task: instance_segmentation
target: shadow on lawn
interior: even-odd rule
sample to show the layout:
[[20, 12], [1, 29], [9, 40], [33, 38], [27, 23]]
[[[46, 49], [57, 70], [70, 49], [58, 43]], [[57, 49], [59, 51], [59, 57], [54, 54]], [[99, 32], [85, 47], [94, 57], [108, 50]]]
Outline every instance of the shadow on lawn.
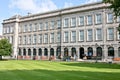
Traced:
[[119, 75], [120, 73], [110, 72], [109, 73], [103, 72], [97, 72], [81, 71], [71, 71], [73, 70], [69, 71], [58, 71], [48, 70], [44, 70], [38, 69], [40, 70], [12, 70], [0, 71], [0, 80], [118, 80], [120, 79], [120, 75]]
[[72, 66], [85, 67], [97, 68], [101, 68], [114, 69], [120, 69], [120, 64], [115, 64], [101, 63], [83, 63], [79, 62], [81, 63], [60, 63], [64, 65]]

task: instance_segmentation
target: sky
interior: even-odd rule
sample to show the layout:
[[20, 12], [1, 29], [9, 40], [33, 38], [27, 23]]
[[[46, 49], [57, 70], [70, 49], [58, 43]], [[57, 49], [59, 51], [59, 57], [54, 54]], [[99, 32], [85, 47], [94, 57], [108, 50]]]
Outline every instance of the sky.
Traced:
[[1, 0], [0, 5], [0, 35], [2, 35], [2, 23], [4, 19], [7, 19], [15, 15], [19, 15], [24, 16], [28, 14], [28, 13], [32, 13], [33, 14], [45, 12], [55, 10], [69, 7], [82, 5], [85, 4], [96, 2], [99, 2], [103, 0]]

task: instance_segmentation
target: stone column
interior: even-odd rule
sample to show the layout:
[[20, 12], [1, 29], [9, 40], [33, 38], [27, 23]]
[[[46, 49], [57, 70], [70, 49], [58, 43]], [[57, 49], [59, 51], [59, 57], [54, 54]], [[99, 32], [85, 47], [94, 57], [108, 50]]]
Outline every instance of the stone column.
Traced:
[[54, 57], [55, 61], [57, 56], [56, 55], [56, 48], [52, 48], [54, 49]]
[[77, 59], [78, 60], [80, 55], [79, 52], [79, 47], [76, 47], [76, 51]]
[[13, 50], [13, 58], [17, 58], [18, 52], [17, 54], [18, 50], [17, 52], [18, 44], [18, 29], [19, 23], [19, 19], [17, 17], [19, 16], [16, 16], [16, 18], [14, 26], [14, 37]]
[[114, 58], [117, 58], [118, 56], [118, 47], [116, 45], [114, 48]]
[[102, 57], [103, 61], [107, 61], [108, 55], [108, 50], [106, 45], [104, 45], [103, 50], [103, 59]]
[[33, 60], [33, 48], [31, 48], [31, 60]]
[[48, 54], [47, 58], [49, 61], [50, 55], [50, 48], [46, 48], [48, 49]]

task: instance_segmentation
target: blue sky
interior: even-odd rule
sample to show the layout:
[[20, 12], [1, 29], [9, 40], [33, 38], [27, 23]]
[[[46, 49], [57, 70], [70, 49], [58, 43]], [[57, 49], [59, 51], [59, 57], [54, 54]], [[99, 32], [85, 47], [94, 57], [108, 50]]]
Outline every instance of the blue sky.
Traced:
[[44, 12], [54, 10], [68, 7], [81, 5], [84, 4], [96, 2], [101, 1], [103, 0], [1, 0], [0, 5], [0, 36], [2, 33], [2, 26], [1, 22], [2, 23], [4, 19], [10, 18], [10, 17], [15, 15], [18, 14], [23, 16], [27, 15], [28, 12], [32, 13], [32, 14]]

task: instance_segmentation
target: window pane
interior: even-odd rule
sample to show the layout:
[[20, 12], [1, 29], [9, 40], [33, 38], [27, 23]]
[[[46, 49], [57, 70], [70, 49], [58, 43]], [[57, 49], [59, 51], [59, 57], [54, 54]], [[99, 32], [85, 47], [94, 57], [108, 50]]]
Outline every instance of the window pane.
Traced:
[[101, 14], [96, 14], [96, 24], [98, 24], [102, 23], [102, 18]]
[[87, 35], [88, 36], [87, 39], [88, 41], [92, 41], [93, 40], [92, 35], [92, 29], [89, 29]]
[[71, 19], [71, 26], [75, 27], [76, 25], [76, 18], [75, 17]]
[[76, 31], [72, 31], [72, 35], [71, 38], [72, 40], [70, 41], [75, 42], [76, 40]]
[[67, 17], [64, 21], [64, 27], [68, 27], [68, 19]]
[[64, 42], [68, 42], [68, 32], [65, 32], [64, 35]]
[[79, 35], [79, 41], [84, 41], [84, 30], [80, 30]]
[[102, 30], [101, 29], [97, 29], [96, 32], [96, 40], [102, 40]]
[[87, 18], [87, 25], [92, 25], [92, 15], [88, 15]]
[[82, 26], [84, 25], [84, 16], [81, 16], [79, 19], [79, 25]]
[[108, 31], [108, 40], [114, 40], [114, 29], [113, 28], [109, 28]]
[[107, 21], [108, 23], [112, 23], [113, 21], [113, 14], [112, 13], [108, 13], [108, 17]]

